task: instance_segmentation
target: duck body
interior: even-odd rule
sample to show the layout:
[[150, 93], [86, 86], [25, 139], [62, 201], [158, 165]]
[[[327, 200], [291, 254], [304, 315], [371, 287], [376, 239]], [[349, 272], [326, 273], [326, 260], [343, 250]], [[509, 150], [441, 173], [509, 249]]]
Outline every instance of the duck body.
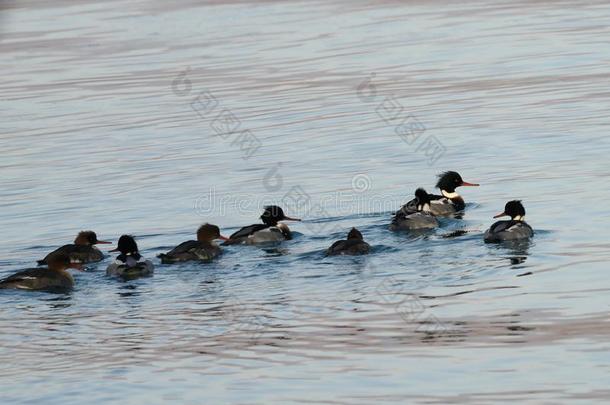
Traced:
[[231, 235], [227, 244], [246, 244], [251, 245], [269, 243], [276, 243], [292, 239], [292, 234], [288, 227], [284, 224], [278, 224], [275, 226], [264, 224], [255, 224], [243, 228]]
[[161, 254], [158, 256], [164, 264], [192, 261], [210, 261], [219, 256], [221, 253], [220, 247], [211, 242], [205, 242], [194, 240], [190, 240], [180, 244], [166, 254]]
[[48, 268], [32, 268], [23, 270], [0, 281], [0, 289], [42, 290], [47, 291], [63, 291], [72, 289], [74, 285], [74, 280], [72, 276], [68, 271], [62, 270], [52, 270]]
[[267, 206], [261, 216], [262, 224], [255, 224], [244, 227], [232, 234], [224, 244], [228, 245], [237, 244], [250, 244], [248, 245], [271, 243], [276, 243], [292, 239], [292, 234], [287, 225], [279, 222], [285, 220], [300, 221], [300, 219], [292, 218], [286, 216], [281, 208], [277, 206]]
[[399, 212], [394, 217], [390, 226], [390, 230], [394, 231], [409, 230], [416, 230], [433, 229], [438, 227], [439, 223], [436, 217], [432, 213], [424, 212], [416, 212], [409, 214], [404, 214]]
[[390, 225], [390, 230], [394, 231], [413, 230], [418, 230], [433, 229], [439, 226], [439, 223], [435, 215], [432, 210], [432, 196], [423, 189], [422, 188], [418, 188], [415, 193], [415, 197], [411, 202], [407, 203], [413, 206], [406, 210], [404, 205], [394, 216]]
[[125, 279], [132, 279], [152, 275], [154, 271], [154, 264], [149, 260], [144, 259], [140, 254], [132, 254], [124, 255], [122, 254], [117, 257], [115, 261], [108, 266], [106, 272], [107, 276], [116, 276]]
[[0, 289], [41, 290], [55, 292], [64, 292], [73, 288], [74, 284], [74, 280], [71, 274], [66, 269], [72, 268], [81, 270], [81, 264], [71, 261], [70, 257], [66, 253], [60, 252], [48, 256], [48, 268], [32, 268], [23, 270], [8, 277], [0, 281]]
[[80, 231], [74, 241], [74, 243], [65, 245], [48, 254], [44, 259], [38, 261], [39, 266], [40, 265], [48, 264], [49, 257], [52, 255], [61, 254], [67, 254], [73, 263], [89, 263], [98, 262], [104, 259], [104, 254], [94, 246], [97, 244], [110, 244], [110, 242], [102, 241], [98, 240], [95, 232], [91, 231]]
[[197, 240], [192, 240], [183, 242], [167, 253], [158, 255], [163, 264], [167, 264], [191, 261], [210, 261], [219, 256], [222, 252], [221, 248], [213, 241], [217, 239], [230, 240], [220, 234], [220, 230], [218, 226], [206, 223], [199, 227], [197, 231]]
[[347, 239], [334, 242], [327, 250], [326, 253], [328, 256], [345, 255], [364, 255], [369, 253], [370, 249], [370, 245], [363, 240], [363, 235], [355, 228], [353, 228], [348, 234]]
[[67, 244], [50, 253], [43, 259], [38, 261], [39, 265], [47, 264], [49, 256], [59, 253], [63, 253], [68, 254], [70, 258], [73, 262], [88, 263], [92, 263], [102, 261], [104, 258], [104, 254], [97, 248], [95, 246], [87, 245]]
[[484, 238], [484, 242], [490, 243], [528, 239], [534, 235], [534, 232], [531, 226], [524, 221], [506, 220], [495, 222], [485, 233]]
[[507, 203], [503, 212], [494, 216], [494, 218], [505, 216], [508, 216], [512, 219], [499, 221], [493, 224], [484, 234], [484, 242], [489, 243], [508, 241], [525, 240], [530, 238], [535, 234], [531, 226], [525, 222], [524, 218], [526, 213], [525, 209], [520, 200], [514, 200]]

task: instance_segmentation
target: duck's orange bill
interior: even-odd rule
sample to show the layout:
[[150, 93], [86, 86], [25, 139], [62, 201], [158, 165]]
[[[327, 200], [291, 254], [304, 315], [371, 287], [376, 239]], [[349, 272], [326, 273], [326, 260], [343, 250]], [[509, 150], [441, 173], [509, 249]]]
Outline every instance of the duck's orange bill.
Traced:
[[112, 242], [106, 241], [99, 241], [99, 240], [95, 243], [98, 244], [112, 244]]
[[217, 238], [224, 241], [227, 241], [231, 239], [222, 235], [221, 235]]
[[471, 183], [463, 181], [461, 185], [462, 186], [479, 186], [479, 184], [475, 183]]
[[302, 221], [301, 219], [297, 218], [288, 217], [284, 217], [283, 220], [296, 221]]
[[497, 218], [509, 215], [504, 212], [503, 212], [495, 215], [494, 216], [493, 218]]

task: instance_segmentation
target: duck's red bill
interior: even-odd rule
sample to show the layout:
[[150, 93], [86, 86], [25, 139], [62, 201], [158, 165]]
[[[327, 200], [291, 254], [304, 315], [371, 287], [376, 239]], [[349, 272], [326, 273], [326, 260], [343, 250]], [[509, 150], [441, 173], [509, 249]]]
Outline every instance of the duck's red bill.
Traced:
[[509, 215], [504, 212], [503, 212], [495, 215], [494, 216], [493, 218], [499, 218], [501, 217]]
[[479, 186], [479, 184], [475, 183], [471, 183], [463, 181], [461, 185], [462, 186]]
[[225, 236], [221, 235], [217, 238], [224, 241], [227, 241], [231, 239]]
[[106, 241], [99, 241], [99, 240], [95, 243], [98, 244], [112, 244], [112, 242]]

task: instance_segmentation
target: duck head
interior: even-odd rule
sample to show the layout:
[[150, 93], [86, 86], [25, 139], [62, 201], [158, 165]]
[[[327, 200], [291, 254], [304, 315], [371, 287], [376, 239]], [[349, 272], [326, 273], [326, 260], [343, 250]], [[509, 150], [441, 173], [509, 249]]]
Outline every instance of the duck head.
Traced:
[[60, 252], [58, 252], [50, 255], [47, 259], [47, 264], [49, 269], [57, 271], [64, 271], [70, 268], [82, 271], [84, 271], [82, 263], [78, 262], [73, 262], [68, 254]]
[[115, 249], [110, 250], [110, 252], [116, 252], [118, 251], [125, 255], [136, 254], [139, 250], [136, 242], [133, 236], [129, 235], [122, 235], [119, 239], [117, 245]]
[[80, 231], [74, 241], [74, 244], [79, 245], [87, 245], [92, 246], [98, 244], [111, 244], [111, 242], [98, 240], [95, 232], [91, 231]]
[[415, 196], [417, 200], [417, 211], [424, 212], [430, 212], [430, 206], [431, 200], [429, 195], [426, 191], [426, 190], [422, 188], [418, 188], [415, 192]]
[[277, 206], [266, 206], [263, 213], [260, 218], [266, 225], [272, 226], [276, 226], [279, 221], [287, 220], [294, 221], [301, 221], [301, 219], [296, 218], [292, 218], [285, 215], [281, 207]]
[[348, 234], [347, 236], [347, 240], [363, 240], [363, 236], [361, 232], [355, 228], [352, 228]]
[[513, 200], [506, 203], [504, 211], [494, 216], [494, 218], [497, 218], [505, 216], [509, 216], [512, 220], [517, 221], [523, 221], [526, 213], [525, 209], [520, 200]]
[[457, 187], [466, 186], [479, 186], [479, 184], [466, 182], [462, 178], [457, 172], [453, 171], [448, 171], [440, 174], [436, 186], [440, 190], [444, 197], [449, 198], [454, 198], [459, 197], [459, 194], [455, 191]]
[[221, 235], [219, 227], [213, 224], [205, 223], [197, 229], [197, 240], [200, 242], [211, 243], [217, 239], [227, 241], [230, 239], [222, 235]]

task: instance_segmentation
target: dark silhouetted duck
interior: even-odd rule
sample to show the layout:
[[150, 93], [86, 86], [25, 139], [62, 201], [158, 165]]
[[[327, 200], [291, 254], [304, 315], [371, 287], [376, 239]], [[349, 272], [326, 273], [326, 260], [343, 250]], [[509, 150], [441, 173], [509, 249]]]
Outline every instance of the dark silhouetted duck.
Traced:
[[256, 224], [244, 227], [232, 234], [224, 244], [230, 245], [243, 243], [248, 244], [253, 244], [275, 242], [279, 242], [292, 239], [292, 234], [287, 225], [278, 223], [281, 221], [287, 220], [294, 221], [301, 221], [300, 219], [287, 217], [279, 206], [266, 206], [260, 218], [264, 224]]
[[503, 212], [494, 216], [495, 219], [504, 216], [508, 216], [512, 219], [495, 222], [485, 233], [484, 240], [489, 243], [494, 242], [510, 241], [528, 239], [533, 236], [534, 232], [530, 225], [526, 223], [524, 218], [526, 212], [520, 200], [514, 200], [507, 203]]
[[117, 248], [110, 251], [111, 252], [119, 251], [121, 253], [116, 258], [114, 262], [107, 267], [106, 274], [110, 276], [117, 276], [126, 279], [131, 279], [144, 276], [152, 275], [154, 270], [154, 266], [152, 262], [141, 256], [135, 239], [130, 235], [122, 235], [119, 239]]
[[[479, 186], [479, 184], [471, 183], [463, 181], [462, 177], [455, 171], [448, 171], [438, 175], [439, 179], [436, 186], [441, 191], [441, 195], [429, 195], [431, 200], [430, 211], [434, 216], [450, 216], [465, 209], [465, 205], [464, 199], [456, 192], [456, 188], [463, 186]], [[417, 212], [417, 199], [412, 199], [400, 209], [405, 213], [412, 213]]]
[[52, 252], [43, 259], [38, 261], [39, 265], [47, 264], [48, 257], [52, 254], [61, 252], [62, 253], [67, 253], [72, 261], [82, 263], [88, 263], [97, 262], [103, 260], [104, 256], [102, 252], [93, 245], [99, 244], [109, 244], [112, 242], [102, 241], [98, 240], [95, 232], [91, 231], [80, 231], [73, 244], [64, 245]]
[[348, 234], [346, 240], [340, 240], [333, 243], [327, 250], [326, 255], [359, 255], [368, 254], [370, 249], [370, 245], [364, 241], [362, 233], [355, 228], [352, 228]]
[[418, 188], [415, 193], [415, 206], [416, 212], [411, 212], [410, 210], [406, 210], [404, 206], [397, 212], [393, 218], [389, 229], [393, 231], [407, 230], [432, 229], [439, 226], [438, 220], [436, 218], [431, 212], [431, 199], [429, 194], [422, 188]]
[[162, 262], [166, 264], [187, 261], [209, 261], [221, 254], [221, 250], [219, 246], [214, 243], [215, 239], [226, 240], [230, 239], [220, 235], [220, 230], [218, 226], [206, 223], [199, 228], [197, 232], [197, 240], [185, 241], [167, 253], [158, 255]]
[[81, 270], [83, 265], [72, 260], [69, 255], [63, 252], [57, 252], [46, 256], [48, 267], [44, 268], [39, 267], [23, 270], [0, 281], [0, 289], [17, 289], [30, 290], [61, 291], [70, 290], [74, 284], [74, 280], [71, 274], [66, 269], [71, 268]]

